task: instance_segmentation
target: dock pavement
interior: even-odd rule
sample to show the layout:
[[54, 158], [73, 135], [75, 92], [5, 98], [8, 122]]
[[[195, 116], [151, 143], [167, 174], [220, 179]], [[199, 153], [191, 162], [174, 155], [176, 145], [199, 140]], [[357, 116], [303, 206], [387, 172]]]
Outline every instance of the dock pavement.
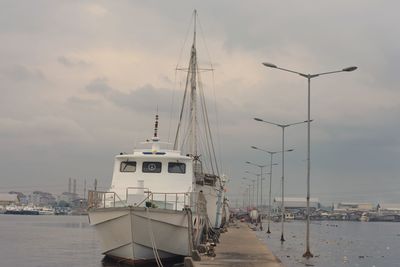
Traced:
[[236, 222], [229, 227], [226, 233], [221, 234], [220, 241], [215, 248], [216, 257], [212, 257], [202, 256], [202, 261], [194, 261], [190, 258], [185, 258], [185, 267], [202, 267], [206, 266], [208, 267], [217, 266], [221, 267], [225, 266], [242, 267], [283, 267], [283, 265], [279, 259], [273, 255], [266, 245], [261, 242], [256, 236], [256, 232], [249, 228], [248, 223]]

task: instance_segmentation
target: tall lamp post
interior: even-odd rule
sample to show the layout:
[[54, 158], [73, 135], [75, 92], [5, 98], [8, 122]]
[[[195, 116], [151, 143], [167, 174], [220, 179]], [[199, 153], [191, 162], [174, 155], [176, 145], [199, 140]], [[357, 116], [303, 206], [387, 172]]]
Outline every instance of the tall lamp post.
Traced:
[[[270, 234], [271, 233], [270, 229], [271, 211], [271, 207], [272, 181], [272, 166], [277, 164], [273, 164], [273, 155], [277, 153], [281, 153], [284, 151], [270, 151], [256, 147], [257, 146], [251, 146], [253, 149], [268, 153], [270, 156], [270, 168], [269, 191], [269, 197], [268, 220], [268, 228], [266, 233]], [[289, 149], [284, 152], [290, 152], [294, 150], [295, 149]]]
[[250, 191], [251, 185], [247, 183], [243, 180], [242, 182], [241, 180], [241, 185], [244, 185], [245, 187], [245, 189], [243, 197], [243, 208], [248, 207], [250, 207], [251, 203], [250, 205]]
[[247, 171], [245, 171], [245, 173], [253, 175], [257, 178], [253, 179], [253, 183], [257, 182], [257, 187], [256, 185], [257, 189], [255, 191], [254, 189], [255, 187], [253, 186], [253, 195], [254, 201], [254, 205], [257, 209], [258, 203], [258, 191], [260, 175], [259, 173], [255, 173]]
[[307, 121], [297, 122], [289, 124], [280, 124], [263, 120], [263, 119], [258, 118], [254, 118], [254, 120], [261, 122], [262, 122], [280, 127], [282, 130], [282, 176], [281, 183], [282, 191], [281, 196], [282, 194], [281, 201], [281, 217], [282, 215], [281, 222], [282, 226], [281, 227], [281, 239], [279, 239], [283, 242], [285, 241], [284, 236], [284, 207], [285, 209], [284, 202], [284, 161], [285, 149], [284, 145], [285, 133], [285, 128], [291, 126], [308, 122], [310, 122], [310, 120]]
[[345, 72], [350, 72], [355, 70], [358, 68], [355, 66], [348, 67], [340, 70], [326, 72], [311, 74], [307, 74], [287, 69], [279, 67], [277, 65], [269, 63], [262, 63], [265, 67], [273, 68], [292, 73], [297, 74], [307, 79], [308, 83], [308, 101], [307, 118], [308, 122], [307, 129], [307, 215], [306, 238], [306, 251], [302, 256], [307, 258], [314, 257], [310, 250], [309, 240], [310, 216], [309, 217], [310, 211], [310, 87], [311, 79], [324, 75], [332, 74], [336, 73]]
[[[261, 165], [257, 164], [247, 161], [246, 164], [252, 165], [256, 167], [260, 168], [260, 174], [258, 176], [260, 180], [260, 190], [261, 206], [262, 204], [262, 184], [263, 176], [262, 178], [263, 172], [263, 168], [267, 167], [265, 166], [267, 165]], [[257, 207], [259, 206], [258, 203], [259, 203], [258, 200], [258, 187], [257, 190]]]
[[248, 180], [248, 181], [253, 183], [253, 191], [251, 201], [250, 206], [254, 204], [255, 202], [255, 198], [254, 200], [255, 194], [255, 181], [257, 180], [253, 179], [250, 179], [246, 177], [241, 178], [244, 180]]

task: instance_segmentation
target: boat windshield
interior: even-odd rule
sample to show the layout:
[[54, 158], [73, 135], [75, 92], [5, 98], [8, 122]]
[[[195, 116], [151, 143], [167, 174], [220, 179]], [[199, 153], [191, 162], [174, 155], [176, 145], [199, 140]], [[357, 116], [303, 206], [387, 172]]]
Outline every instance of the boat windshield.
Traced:
[[120, 172], [135, 172], [136, 170], [136, 161], [123, 161], [122, 163], [121, 161], [120, 168]]
[[142, 165], [142, 172], [145, 173], [161, 173], [162, 166], [161, 162], [152, 162], [144, 161]]
[[171, 173], [179, 173], [183, 174], [186, 173], [186, 164], [184, 163], [173, 162], [169, 162], [168, 165], [168, 172]]

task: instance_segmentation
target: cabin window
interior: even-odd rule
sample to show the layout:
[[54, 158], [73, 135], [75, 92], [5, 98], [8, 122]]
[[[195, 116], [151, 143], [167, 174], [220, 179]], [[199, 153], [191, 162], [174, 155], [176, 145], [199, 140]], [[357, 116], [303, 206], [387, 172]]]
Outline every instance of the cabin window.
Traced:
[[142, 168], [142, 172], [145, 173], [161, 173], [161, 169], [162, 165], [161, 162], [143, 162]]
[[123, 161], [122, 163], [121, 161], [120, 168], [120, 172], [135, 172], [136, 170], [136, 162], [134, 161]]
[[168, 165], [168, 172], [171, 173], [182, 173], [182, 174], [186, 173], [186, 164], [184, 163], [173, 162], [169, 162]]

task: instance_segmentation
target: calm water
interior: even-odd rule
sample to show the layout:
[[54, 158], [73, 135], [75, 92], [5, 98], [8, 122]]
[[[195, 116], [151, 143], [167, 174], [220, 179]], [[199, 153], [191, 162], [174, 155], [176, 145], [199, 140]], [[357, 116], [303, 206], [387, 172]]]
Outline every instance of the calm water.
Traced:
[[311, 251], [315, 257], [307, 262], [302, 256], [305, 250], [305, 222], [301, 221], [285, 222], [285, 238], [286, 240], [282, 246], [280, 239], [281, 227], [280, 223], [271, 223], [271, 233], [269, 236], [264, 232], [258, 233], [259, 239], [263, 240], [278, 258], [288, 267], [311, 266], [331, 267], [342, 266], [361, 266], [381, 267], [400, 266], [400, 223], [380, 222], [311, 222]]
[[[89, 267], [124, 267], [124, 265], [109, 261], [103, 262], [99, 241], [93, 227], [89, 226], [87, 216], [42, 216], [8, 215], [0, 214], [0, 267]], [[170, 264], [164, 264], [165, 267], [182, 266], [182, 264]]]
[[88, 220], [86, 216], [35, 216], [13, 215], [0, 215], [0, 266], [19, 267], [52, 267], [56, 266], [75, 267], [100, 267], [102, 259], [98, 240], [94, 231], [88, 224]]
[[[400, 223], [358, 222], [313, 222], [311, 226], [311, 245], [312, 251], [316, 257], [306, 263], [301, 256], [304, 251], [304, 238], [305, 224], [299, 220], [285, 224], [286, 241], [282, 246], [280, 240], [280, 224], [276, 223], [271, 224], [272, 235], [268, 236], [265, 232], [258, 232], [259, 238], [267, 243], [270, 248], [284, 263], [287, 267], [310, 266], [332, 267], [339, 266], [373, 266], [377, 267], [400, 266]], [[99, 243], [94, 229], [90, 227], [86, 216], [36, 216], [0, 215], [0, 266], [15, 267], [52, 267], [56, 266], [75, 267], [108, 267], [117, 265], [111, 263], [103, 264]]]

